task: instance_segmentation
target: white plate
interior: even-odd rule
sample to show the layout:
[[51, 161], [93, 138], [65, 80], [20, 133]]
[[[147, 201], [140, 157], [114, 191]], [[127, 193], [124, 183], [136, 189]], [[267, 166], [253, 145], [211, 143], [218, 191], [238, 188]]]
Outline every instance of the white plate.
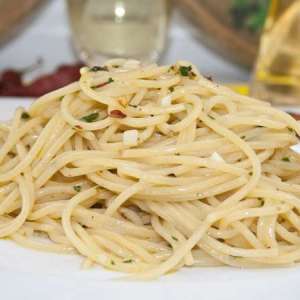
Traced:
[[[123, 275], [106, 271], [98, 267], [88, 270], [80, 270], [81, 258], [77, 256], [52, 254], [34, 251], [22, 248], [12, 242], [0, 240], [0, 299], [7, 300], [21, 299], [36, 300], [57, 299], [61, 300], [94, 299], [101, 299], [105, 300], [118, 299], [160, 300], [164, 299], [205, 300], [251, 300], [255, 299], [288, 300], [300, 300], [300, 266], [292, 268], [254, 269], [236, 269], [227, 267], [211, 268], [187, 268], [173, 275], [166, 276], [156, 281], [146, 282], [140, 282], [126, 281]], [[0, 98], [0, 120], [6, 120], [10, 118], [15, 108], [21, 105], [28, 106], [30, 101]]]

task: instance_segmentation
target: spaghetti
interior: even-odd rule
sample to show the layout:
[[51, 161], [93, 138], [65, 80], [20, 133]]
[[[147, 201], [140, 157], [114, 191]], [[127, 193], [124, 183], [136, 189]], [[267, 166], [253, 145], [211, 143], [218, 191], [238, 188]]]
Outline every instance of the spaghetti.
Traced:
[[0, 124], [0, 238], [9, 238], [24, 246], [39, 250], [63, 253], [77, 253], [85, 257], [84, 266], [99, 264], [107, 269], [131, 273], [141, 278], [154, 278], [186, 266], [211, 266], [228, 265], [237, 267], [285, 266], [297, 263], [300, 259], [300, 158], [290, 147], [298, 142], [297, 136], [300, 132], [299, 123], [286, 113], [273, 108], [267, 103], [240, 95], [203, 77], [191, 63], [182, 61], [172, 66], [141, 65], [138, 61], [117, 59], [107, 62], [104, 67], [82, 68], [80, 81], [45, 95], [33, 103], [28, 112], [18, 108], [11, 122]]

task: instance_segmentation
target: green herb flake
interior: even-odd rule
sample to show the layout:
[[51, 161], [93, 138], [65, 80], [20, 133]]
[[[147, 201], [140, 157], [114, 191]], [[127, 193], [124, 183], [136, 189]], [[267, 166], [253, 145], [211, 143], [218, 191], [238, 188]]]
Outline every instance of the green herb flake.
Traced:
[[174, 241], [178, 241], [178, 240], [175, 236], [171, 236], [171, 237]]
[[294, 130], [292, 128], [288, 127], [287, 128], [290, 132], [294, 132]]
[[23, 113], [22, 111], [21, 118], [25, 120], [26, 120], [30, 118], [30, 117], [29, 113], [28, 113], [24, 111]]
[[284, 157], [283, 156], [282, 161], [286, 162], [290, 162], [290, 158], [288, 157]]
[[78, 185], [74, 185], [76, 186], [73, 186], [73, 188], [76, 192], [80, 192], [82, 187]]
[[172, 92], [174, 92], [174, 87], [172, 85], [170, 88], [169, 86], [169, 91]]
[[108, 68], [105, 66], [101, 67], [103, 66], [94, 66], [88, 70], [91, 72], [106, 71], [108, 71]]
[[111, 265], [115, 265], [115, 264], [114, 260], [111, 260], [110, 263]]
[[250, 170], [249, 175], [252, 176], [253, 174], [252, 170], [251, 172]]
[[245, 136], [241, 136], [241, 139], [245, 139], [247, 137]]
[[123, 263], [133, 263], [133, 259], [126, 259], [128, 260], [124, 260]]
[[58, 100], [58, 101], [62, 101], [64, 97], [65, 96], [61, 96]]
[[207, 116], [213, 120], [215, 120], [215, 118], [213, 116], [209, 115]]
[[179, 69], [180, 74], [183, 76], [189, 76], [191, 71], [192, 71], [192, 66], [180, 66]]
[[110, 83], [114, 82], [113, 78], [110, 77], [108, 80], [108, 83]]
[[95, 112], [97, 113], [92, 113], [81, 118], [80, 120], [85, 121], [85, 122], [90, 123], [94, 122], [98, 119], [99, 115], [99, 113]]

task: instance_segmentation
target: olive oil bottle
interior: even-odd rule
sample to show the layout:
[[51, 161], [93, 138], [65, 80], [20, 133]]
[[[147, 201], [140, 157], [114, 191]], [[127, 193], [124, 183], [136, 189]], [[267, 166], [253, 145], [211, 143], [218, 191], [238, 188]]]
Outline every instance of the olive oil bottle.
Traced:
[[272, 0], [269, 8], [269, 12], [261, 38], [261, 43], [254, 74], [251, 89], [251, 94], [256, 97], [261, 99], [266, 100], [278, 105], [300, 105], [300, 0]]

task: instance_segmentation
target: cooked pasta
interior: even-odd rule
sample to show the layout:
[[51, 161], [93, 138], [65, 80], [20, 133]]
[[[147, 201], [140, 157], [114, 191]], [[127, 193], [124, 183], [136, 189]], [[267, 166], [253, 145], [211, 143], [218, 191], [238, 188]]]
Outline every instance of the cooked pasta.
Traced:
[[0, 237], [11, 239], [23, 246], [39, 250], [79, 254], [84, 257], [83, 267], [99, 264], [106, 269], [130, 273], [141, 279], [155, 278], [186, 266], [216, 266], [251, 267], [286, 266], [297, 263], [300, 259], [300, 158], [290, 147], [298, 143], [299, 123], [286, 113], [273, 108], [267, 103], [238, 94], [205, 78], [189, 62], [181, 61], [171, 66], [143, 65], [137, 61], [117, 59], [109, 61], [102, 67], [82, 68], [80, 81], [50, 93], [35, 101], [27, 112], [22, 108], [17, 109], [12, 121], [0, 124]]

